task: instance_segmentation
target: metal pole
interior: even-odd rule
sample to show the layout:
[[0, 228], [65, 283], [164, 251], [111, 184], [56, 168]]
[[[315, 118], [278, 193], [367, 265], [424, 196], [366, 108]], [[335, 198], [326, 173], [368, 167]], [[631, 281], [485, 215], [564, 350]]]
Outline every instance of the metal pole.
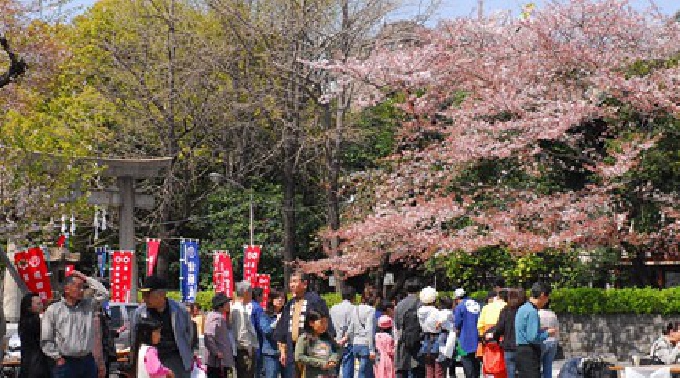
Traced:
[[250, 246], [254, 245], [254, 218], [253, 199], [253, 195], [251, 192], [250, 197]]
[[478, 19], [481, 20], [483, 19], [483, 6], [484, 0], [478, 0]]

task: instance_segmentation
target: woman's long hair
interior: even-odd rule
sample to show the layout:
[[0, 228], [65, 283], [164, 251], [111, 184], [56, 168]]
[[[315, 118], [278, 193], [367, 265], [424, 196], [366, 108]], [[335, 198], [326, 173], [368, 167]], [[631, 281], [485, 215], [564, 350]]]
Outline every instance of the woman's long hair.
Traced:
[[133, 356], [132, 363], [133, 374], [136, 376], [137, 368], [138, 356], [140, 348], [143, 344], [152, 345], [152, 334], [153, 332], [162, 328], [162, 323], [152, 318], [145, 317], [139, 319], [135, 326], [136, 330], [135, 337], [135, 344], [131, 351]]
[[39, 325], [39, 314], [35, 313], [31, 310], [32, 306], [32, 299], [35, 297], [40, 297], [35, 293], [26, 293], [22, 298], [20, 304], [20, 318], [18, 328], [19, 335], [25, 334], [27, 330], [31, 323], [35, 322]]

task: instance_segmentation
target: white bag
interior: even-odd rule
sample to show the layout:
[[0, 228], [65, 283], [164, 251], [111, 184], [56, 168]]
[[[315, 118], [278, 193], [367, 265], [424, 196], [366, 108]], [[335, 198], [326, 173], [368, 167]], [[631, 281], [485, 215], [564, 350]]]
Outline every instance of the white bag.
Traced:
[[201, 363], [200, 357], [195, 357], [193, 362], [191, 374], [191, 378], [207, 378], [207, 367]]
[[447, 338], [446, 343], [443, 347], [441, 345], [440, 348], [440, 353], [448, 358], [453, 358], [454, 355], [456, 350], [456, 332], [454, 331], [450, 331]]
[[670, 367], [663, 367], [659, 368], [651, 367], [625, 367], [625, 378], [671, 378]]

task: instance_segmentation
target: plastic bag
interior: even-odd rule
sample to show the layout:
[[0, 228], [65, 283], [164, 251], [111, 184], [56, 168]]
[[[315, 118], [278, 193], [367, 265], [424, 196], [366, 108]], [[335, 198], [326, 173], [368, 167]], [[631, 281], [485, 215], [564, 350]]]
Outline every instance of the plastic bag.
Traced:
[[501, 347], [496, 343], [486, 343], [483, 348], [483, 372], [486, 374], [493, 374], [498, 377], [505, 376], [506, 372], [506, 369], [504, 357], [504, 353]]

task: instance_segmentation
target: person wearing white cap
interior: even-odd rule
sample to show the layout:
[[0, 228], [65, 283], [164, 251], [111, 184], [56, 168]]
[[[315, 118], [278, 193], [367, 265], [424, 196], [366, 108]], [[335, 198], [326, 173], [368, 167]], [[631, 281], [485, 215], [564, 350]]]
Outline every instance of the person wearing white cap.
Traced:
[[422, 331], [422, 340], [420, 354], [423, 358], [427, 378], [439, 378], [443, 377], [443, 368], [441, 364], [437, 359], [439, 355], [439, 335], [441, 331], [441, 323], [439, 319], [439, 311], [435, 306], [435, 302], [437, 298], [437, 290], [429, 286], [421, 290], [419, 298], [422, 305], [417, 311], [418, 318]]
[[480, 374], [480, 365], [476, 355], [479, 340], [478, 336], [477, 323], [481, 309], [479, 303], [465, 296], [465, 291], [461, 288], [455, 290], [456, 301], [457, 305], [454, 312], [454, 320], [461, 348], [466, 354], [461, 357], [461, 362], [464, 372], [466, 378], [478, 378]]

